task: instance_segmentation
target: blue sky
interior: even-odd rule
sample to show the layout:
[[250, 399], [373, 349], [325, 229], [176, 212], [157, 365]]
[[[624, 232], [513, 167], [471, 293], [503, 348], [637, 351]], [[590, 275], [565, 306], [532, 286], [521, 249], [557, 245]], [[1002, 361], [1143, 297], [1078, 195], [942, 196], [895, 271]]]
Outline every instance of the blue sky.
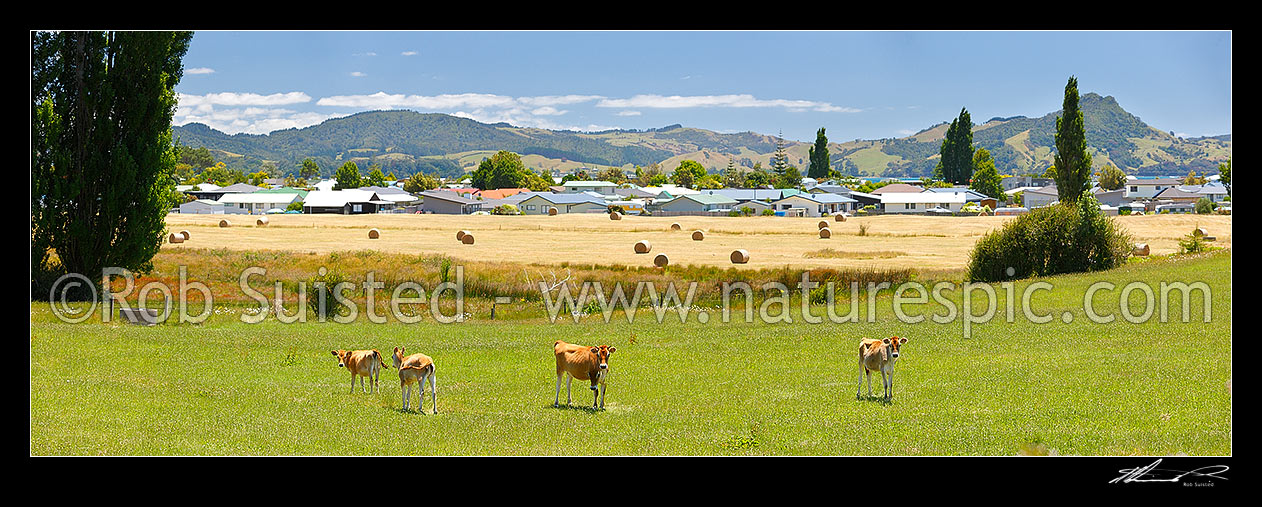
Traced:
[[1114, 96], [1122, 107], [1155, 128], [1191, 137], [1231, 133], [1231, 31], [1018, 32], [890, 31], [620, 31], [588, 32], [566, 31], [399, 32], [197, 31], [185, 59], [176, 125], [199, 122], [229, 133], [265, 133], [284, 128], [301, 127], [366, 110], [401, 109], [452, 114], [490, 123], [503, 121], [517, 126], [591, 131], [615, 128], [647, 129], [677, 124], [723, 132], [783, 133], [787, 140], [813, 141], [817, 129], [824, 126], [831, 141], [901, 137], [955, 117], [966, 106], [976, 124], [997, 116], [1039, 116], [1060, 109], [1066, 78], [1077, 75], [1081, 91]]

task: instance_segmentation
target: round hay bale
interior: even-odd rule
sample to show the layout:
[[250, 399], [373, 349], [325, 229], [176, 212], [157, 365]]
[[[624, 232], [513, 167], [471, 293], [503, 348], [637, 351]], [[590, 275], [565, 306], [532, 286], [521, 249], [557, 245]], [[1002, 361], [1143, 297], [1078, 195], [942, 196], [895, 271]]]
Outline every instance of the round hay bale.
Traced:
[[462, 241], [464, 237], [465, 236], [469, 234], [469, 232], [465, 230], [461, 230], [457, 232], [456, 237], [457, 241]]
[[184, 240], [187, 241], [191, 239], [191, 235], [190, 231], [186, 230], [183, 230], [178, 233], [182, 235]]
[[474, 244], [475, 239], [472, 233], [466, 233], [461, 239], [462, 244], [470, 245]]
[[730, 254], [730, 258], [732, 263], [737, 264], [744, 264], [749, 262], [750, 258], [749, 254], [746, 250], [742, 249], [737, 249]]
[[680, 224], [678, 223], [672, 223], [670, 227], [670, 230], [675, 230], [673, 231], [681, 230], [682, 228]]
[[1193, 232], [1194, 235], [1203, 237], [1208, 235], [1208, 232], [1203, 228], [1197, 227]]
[[224, 228], [229, 227], [231, 226], [231, 222], [226, 219], [221, 219], [218, 224], [219, 227]]
[[839, 213], [834, 215], [834, 220], [837, 222], [844, 222], [846, 221], [846, 217], [844, 213]]
[[645, 240], [641, 240], [634, 245], [634, 250], [636, 254], [645, 254], [651, 252], [651, 245], [649, 241]]
[[268, 225], [270, 221], [268, 217], [264, 216], [263, 216], [256, 219], [256, 226], [264, 226]]
[[664, 254], [658, 254], [654, 259], [654, 265], [658, 267], [666, 267], [669, 263], [669, 258]]
[[1148, 244], [1144, 243], [1136, 243], [1133, 248], [1132, 255], [1139, 256], [1148, 256], [1150, 253], [1150, 248]]
[[824, 220], [820, 220], [817, 225], [819, 229], [824, 229], [829, 227], [828, 221]]
[[171, 233], [168, 238], [169, 243], [176, 244], [185, 242], [184, 236], [179, 233]]
[[609, 215], [610, 220], [621, 220], [623, 216], [619, 213], [615, 212], [611, 212]]
[[558, 212], [556, 208], [552, 207], [553, 208], [549, 208], [548, 213], [549, 216], [554, 216], [558, 214]]
[[368, 238], [371, 239], [379, 239], [380, 235], [380, 231], [376, 228], [373, 228], [368, 231]]
[[831, 236], [831, 229], [826, 227], [819, 230], [819, 238], [824, 239], [829, 239]]
[[705, 236], [703, 231], [697, 230], [692, 233], [691, 238], [695, 241], [703, 241]]

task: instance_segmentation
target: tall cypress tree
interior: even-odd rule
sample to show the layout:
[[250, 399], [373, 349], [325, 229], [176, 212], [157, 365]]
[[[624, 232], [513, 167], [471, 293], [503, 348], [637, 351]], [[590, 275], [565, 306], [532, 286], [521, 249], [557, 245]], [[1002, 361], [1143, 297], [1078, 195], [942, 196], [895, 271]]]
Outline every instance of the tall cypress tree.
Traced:
[[[31, 223], [32, 297], [45, 297], [55, 276], [65, 273], [77, 273], [99, 282], [103, 267], [119, 267], [142, 272], [152, 269], [152, 259], [164, 241], [165, 215], [176, 202], [174, 171], [179, 154], [172, 142], [171, 122], [178, 102], [174, 89], [183, 75], [182, 61], [192, 36], [191, 32], [40, 32], [32, 34], [32, 82]], [[80, 287], [74, 297], [87, 298], [95, 287]]]
[[1056, 119], [1055, 143], [1056, 153], [1054, 157], [1055, 177], [1060, 202], [1075, 202], [1090, 186], [1092, 156], [1087, 152], [1084, 117], [1079, 107], [1079, 95], [1076, 77], [1071, 76], [1065, 88], [1062, 115]]
[[809, 159], [808, 176], [817, 180], [821, 180], [827, 177], [830, 169], [829, 152], [827, 145], [828, 142], [825, 133], [825, 128], [821, 127], [817, 132], [817, 138], [814, 145], [809, 148]]
[[950, 125], [940, 148], [940, 168], [935, 168], [935, 176], [954, 184], [967, 184], [972, 174], [972, 159], [974, 154], [971, 116], [963, 107], [960, 114]]

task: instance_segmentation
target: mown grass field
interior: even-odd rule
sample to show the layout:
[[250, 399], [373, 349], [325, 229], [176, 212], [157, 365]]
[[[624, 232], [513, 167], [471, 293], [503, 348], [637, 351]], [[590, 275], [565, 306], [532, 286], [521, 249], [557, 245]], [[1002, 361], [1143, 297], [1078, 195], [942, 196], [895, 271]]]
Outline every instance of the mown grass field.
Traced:
[[[911, 268], [924, 271], [964, 269], [976, 240], [1012, 217], [877, 216], [853, 218], [844, 222], [828, 221], [834, 237], [822, 240], [818, 236], [818, 218], [756, 217], [628, 217], [614, 222], [604, 214], [541, 216], [408, 215], [400, 214], [352, 215], [270, 215], [270, 225], [256, 228], [253, 216], [226, 216], [235, 226], [221, 229], [217, 225], [224, 215], [169, 215], [166, 220], [170, 231], [190, 230], [193, 238], [188, 243], [163, 245], [164, 250], [223, 248], [238, 250], [287, 250], [323, 253], [351, 250], [373, 250], [396, 253], [445, 255], [472, 261], [513, 261], [533, 263], [650, 266], [658, 253], [667, 254], [673, 265], [731, 266], [729, 255], [735, 249], [746, 249], [752, 257], [746, 267], [764, 268], [785, 266], [876, 269]], [[1154, 254], [1170, 254], [1178, 251], [1178, 240], [1198, 226], [1217, 237], [1217, 246], [1232, 246], [1231, 216], [1205, 215], [1120, 216], [1115, 219], [1134, 236], [1135, 241], [1149, 243]], [[859, 255], [811, 256], [826, 249], [855, 253], [878, 251], [896, 253], [891, 257], [875, 259]], [[454, 237], [459, 230], [471, 231], [477, 239], [473, 245], [462, 244]], [[636, 254], [632, 246], [642, 239], [654, 245], [649, 255]], [[689, 234], [696, 229], [706, 233], [704, 241], [693, 241]], [[381, 239], [368, 240], [368, 229], [379, 228]], [[682, 231], [670, 231], [671, 223], [681, 223]]]
[[[206, 323], [142, 327], [93, 319], [77, 325], [56, 321], [45, 303], [31, 303], [31, 455], [663, 455], [1015, 455], [1024, 449], [1066, 455], [1231, 455], [1231, 252], [1226, 252], [1134, 262], [1114, 271], [1047, 278], [1055, 290], [1035, 292], [1031, 302], [1037, 313], [1056, 317], [1051, 323], [1033, 324], [1022, 316], [1019, 298], [1032, 280], [1015, 283], [1016, 315], [1013, 323], [1004, 321], [1005, 291], [998, 285], [998, 316], [965, 339], [961, 322], [906, 324], [894, 317], [888, 292], [878, 293], [875, 316], [852, 323], [805, 323], [794, 297], [791, 323], [699, 321], [694, 312], [684, 324], [673, 311], [659, 324], [650, 309], [638, 312], [632, 324], [618, 311], [609, 324], [590, 316], [576, 324], [567, 317], [549, 324], [537, 302], [490, 319], [480, 310], [462, 324], [371, 324], [362, 315], [357, 323], [245, 324], [236, 319], [248, 308], [238, 303], [225, 305]], [[350, 394], [348, 372], [337, 367], [330, 349], [375, 348], [385, 353], [399, 345], [433, 356], [438, 367], [438, 415], [402, 411], [396, 369], [385, 370], [378, 394]], [[1181, 321], [1182, 304], [1169, 306], [1170, 321], [1090, 323], [1083, 310], [1083, 296], [1092, 282], [1112, 281], [1116, 289], [1095, 294], [1097, 313], [1119, 315], [1118, 296], [1128, 282], [1205, 282], [1212, 290], [1211, 322], [1203, 322], [1199, 293], [1194, 293], [1189, 322]], [[552, 408], [555, 382], [551, 344], [555, 341], [614, 345], [605, 411], [586, 410], [591, 393], [575, 381], [574, 408]], [[910, 338], [897, 365], [893, 402], [856, 397], [858, 339], [892, 335]], [[909, 316], [944, 314], [946, 309], [932, 301], [902, 308]], [[1143, 298], [1137, 293], [1130, 302], [1138, 315]], [[957, 305], [961, 294], [947, 293]]]

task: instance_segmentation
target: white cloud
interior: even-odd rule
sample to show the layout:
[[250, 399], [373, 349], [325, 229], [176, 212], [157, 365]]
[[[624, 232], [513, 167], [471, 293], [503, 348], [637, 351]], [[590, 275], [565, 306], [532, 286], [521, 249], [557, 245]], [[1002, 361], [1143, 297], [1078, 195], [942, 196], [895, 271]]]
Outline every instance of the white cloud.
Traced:
[[249, 106], [275, 106], [311, 102], [311, 97], [302, 92], [293, 92], [264, 95], [252, 93], [242, 93], [225, 92], [221, 93], [210, 93], [203, 95], [178, 94], [179, 107], [195, 107], [203, 105]]
[[367, 75], [363, 73], [358, 71], [354, 71], [349, 74], [353, 77], [363, 77]]
[[557, 116], [566, 114], [569, 111], [561, 110], [557, 110], [556, 108], [549, 106], [545, 106], [532, 110], [531, 114], [537, 115], [548, 116]]
[[215, 72], [214, 69], [203, 67], [199, 67], [197, 68], [185, 69], [184, 72], [185, 75], [196, 75], [211, 74]]
[[405, 51], [400, 54], [403, 56], [414, 56], [418, 54], [418, 52], [414, 51]]
[[642, 114], [640, 111], [628, 110], [624, 110], [616, 113], [617, 116], [639, 116]]
[[811, 110], [821, 112], [861, 112], [857, 109], [837, 106], [824, 102], [779, 99], [765, 100], [756, 98], [748, 94], [701, 96], [667, 96], [651, 95], [637, 95], [627, 99], [602, 99], [595, 105], [599, 107], [622, 108], [689, 108], [712, 107], [757, 108], [783, 108], [795, 112]]
[[374, 52], [367, 52], [363, 53], [355, 53], [351, 56], [360, 57], [366, 56], [370, 57], [378, 55]]
[[330, 119], [348, 115], [345, 113], [324, 114], [311, 112], [301, 112], [288, 109], [259, 107], [229, 108], [216, 108], [208, 103], [192, 108], [186, 108], [182, 105], [177, 110], [173, 122], [176, 126], [191, 123], [202, 123], [229, 134], [245, 133], [252, 134], [263, 134], [282, 129], [307, 127]]

